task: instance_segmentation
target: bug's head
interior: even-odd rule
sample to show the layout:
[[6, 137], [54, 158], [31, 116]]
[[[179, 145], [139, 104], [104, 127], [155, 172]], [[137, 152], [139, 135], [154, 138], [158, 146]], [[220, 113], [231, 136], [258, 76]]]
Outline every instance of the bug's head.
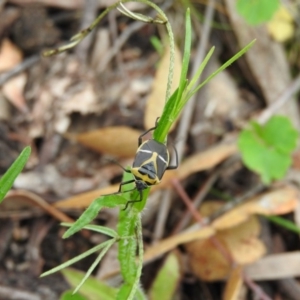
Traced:
[[135, 182], [137, 190], [139, 191], [143, 191], [144, 189], [148, 188], [148, 187], [147, 183], [141, 180], [136, 180]]

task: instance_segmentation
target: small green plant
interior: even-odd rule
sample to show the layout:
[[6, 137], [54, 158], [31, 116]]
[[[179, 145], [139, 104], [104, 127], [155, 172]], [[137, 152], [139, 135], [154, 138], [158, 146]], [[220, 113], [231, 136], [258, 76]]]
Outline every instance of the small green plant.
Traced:
[[[122, 181], [134, 181], [126, 185], [126, 189], [134, 191], [125, 193], [108, 195], [103, 195], [96, 199], [92, 203], [74, 224], [64, 224], [70, 228], [63, 234], [63, 238], [69, 237], [83, 228], [95, 231], [100, 232], [110, 237], [107, 241], [99, 245], [63, 264], [41, 275], [46, 276], [62, 269], [93, 253], [101, 251], [100, 253], [85, 275], [78, 284], [74, 292], [77, 291], [92, 272], [108, 250], [114, 243], [118, 242], [118, 258], [120, 265], [121, 274], [123, 279], [123, 284], [117, 292], [116, 299], [134, 299], [135, 296], [139, 299], [145, 299], [145, 296], [140, 291], [140, 278], [142, 270], [143, 258], [143, 244], [141, 218], [141, 212], [145, 205], [149, 192], [149, 188], [143, 190], [142, 197], [142, 201], [133, 203], [135, 200], [140, 199], [140, 193], [135, 189], [134, 178], [131, 173], [124, 172]], [[44, 53], [47, 56], [59, 53], [73, 47], [81, 41], [100, 21], [108, 12], [115, 8], [119, 8], [120, 12], [133, 19], [145, 22], [159, 24], [165, 26], [169, 36], [170, 52], [170, 62], [168, 80], [166, 90], [164, 110], [153, 133], [153, 139], [158, 142], [162, 143], [166, 143], [169, 130], [180, 114], [185, 105], [190, 98], [194, 94], [209, 81], [241, 56], [253, 45], [254, 41], [250, 43], [202, 82], [201, 84], [197, 85], [197, 81], [210, 58], [215, 48], [211, 49], [199, 67], [194, 77], [189, 81], [187, 78], [188, 68], [190, 60], [191, 42], [192, 31], [191, 29], [190, 10], [186, 12], [185, 42], [182, 68], [179, 86], [172, 95], [170, 95], [174, 64], [174, 40], [172, 30], [167, 17], [153, 2], [146, 0], [137, 0], [152, 7], [158, 13], [157, 17], [153, 18], [128, 11], [123, 4], [129, 0], [120, 1], [106, 9], [92, 24], [91, 26], [77, 34], [71, 39], [71, 43], [58, 49], [51, 50]], [[116, 232], [115, 230], [100, 226], [89, 225], [98, 214], [103, 207], [113, 208], [118, 206], [121, 208]], [[129, 200], [131, 202], [128, 208], [124, 210]]]
[[258, 25], [264, 22], [270, 21], [276, 11], [279, 7], [280, 2], [277, 0], [237, 0], [236, 7], [238, 12], [245, 20], [245, 21], [251, 25]]
[[298, 136], [298, 132], [293, 126], [288, 118], [283, 116], [274, 116], [263, 126], [255, 122], [251, 122], [249, 127], [240, 133], [238, 141], [238, 145], [241, 152], [244, 164], [251, 170], [260, 174], [262, 180], [265, 184], [269, 184], [274, 179], [282, 179], [291, 164], [291, 153], [296, 148]]
[[31, 148], [28, 146], [24, 148], [24, 149], [18, 157], [11, 166], [1, 178], [0, 181], [0, 203], [2, 202], [4, 198], [7, 193], [11, 188], [16, 178], [21, 172], [25, 165], [29, 157], [31, 152]]

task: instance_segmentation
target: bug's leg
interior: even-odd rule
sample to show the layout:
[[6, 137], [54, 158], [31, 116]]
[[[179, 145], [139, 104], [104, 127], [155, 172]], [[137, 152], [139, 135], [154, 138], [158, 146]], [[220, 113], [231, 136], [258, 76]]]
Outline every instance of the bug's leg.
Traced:
[[176, 148], [173, 144], [174, 151], [175, 149], [175, 154], [176, 162], [174, 166], [168, 166], [166, 169], [166, 170], [177, 169], [179, 164], [178, 159], [178, 153]]
[[143, 201], [142, 200], [143, 195], [142, 194], [142, 190], [139, 190], [139, 194], [140, 194], [139, 200], [131, 200], [127, 202], [124, 209], [122, 210], [126, 210], [129, 204], [139, 202]]
[[[136, 189], [136, 187], [133, 188], [129, 190], [125, 191], [121, 191], [122, 186], [136, 181], [137, 180], [133, 179], [132, 180], [121, 182], [119, 188], [118, 192], [116, 192], [108, 195], [114, 195], [124, 193], [130, 192]], [[122, 210], [127, 210], [125, 209], [129, 206], [127, 205], [133, 201], [128, 201], [126, 204], [124, 209]]]
[[143, 136], [144, 136], [151, 131], [156, 129], [157, 127], [158, 122], [159, 118], [159, 117], [156, 119], [155, 126], [151, 128], [146, 131], [141, 135], [140, 136], [138, 139], [138, 145], [139, 147], [142, 143], [142, 140]]
[[[121, 189], [123, 185], [124, 185], [137, 181], [134, 179], [126, 181], [120, 183], [118, 192], [114, 193], [115, 194], [122, 193]], [[133, 190], [137, 188], [133, 188], [133, 189], [126, 191], [122, 191], [124, 192], [128, 192]]]

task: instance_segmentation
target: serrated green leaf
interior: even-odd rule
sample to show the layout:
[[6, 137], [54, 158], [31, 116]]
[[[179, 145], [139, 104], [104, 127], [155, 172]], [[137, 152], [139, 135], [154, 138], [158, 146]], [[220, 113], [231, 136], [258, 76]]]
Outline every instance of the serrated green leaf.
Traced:
[[[90, 300], [100, 300], [98, 299], [112, 300], [116, 299], [117, 290], [116, 289], [111, 287], [104, 283], [99, 281], [93, 277], [89, 277], [81, 288], [80, 293]], [[76, 287], [81, 281], [85, 275], [84, 273], [70, 268], [69, 269], [61, 270], [63, 275], [72, 287]]]
[[163, 266], [160, 270], [156, 277], [152, 286], [149, 293], [150, 299], [155, 300], [165, 299], [164, 300], [172, 299], [177, 288], [180, 277], [180, 271], [178, 259], [174, 253], [171, 253], [167, 258]]
[[279, 0], [237, 0], [236, 7], [238, 12], [245, 20], [245, 21], [251, 25], [257, 25], [261, 23], [269, 21], [279, 7]]
[[291, 153], [296, 146], [298, 133], [293, 127], [289, 119], [281, 116], [273, 116], [263, 127], [257, 123], [253, 122], [251, 128], [243, 130], [240, 135], [238, 141], [238, 145], [241, 152], [243, 161], [248, 168], [260, 174], [264, 183], [269, 184], [272, 179], [281, 179], [285, 174], [291, 163]]
[[1, 178], [0, 181], [0, 203], [1, 203], [5, 196], [12, 186], [14, 181], [24, 167], [29, 157], [31, 152], [31, 148], [28, 146], [26, 147], [25, 147], [21, 153], [11, 166]]

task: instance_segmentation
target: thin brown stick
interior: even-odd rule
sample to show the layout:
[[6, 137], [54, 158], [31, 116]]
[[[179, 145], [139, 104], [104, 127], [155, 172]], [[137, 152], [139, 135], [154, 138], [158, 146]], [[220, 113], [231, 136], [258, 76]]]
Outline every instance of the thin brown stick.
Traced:
[[[184, 202], [187, 206], [189, 210], [194, 218], [201, 226], [202, 226], [207, 224], [203, 224], [203, 220], [204, 220], [194, 206], [191, 200], [182, 187], [181, 183], [176, 179], [175, 179], [171, 181], [173, 186], [181, 197]], [[233, 258], [230, 253], [223, 245], [215, 236], [214, 236], [210, 238], [210, 240], [215, 247], [219, 250], [222, 255], [226, 260], [232, 268], [236, 266], [236, 264]], [[259, 299], [266, 300], [271, 300], [267, 294], [256, 284], [246, 275], [243, 272], [242, 275], [243, 280], [247, 285], [255, 294], [255, 295], [259, 297]]]
[[20, 73], [26, 70], [32, 66], [40, 60], [40, 56], [38, 55], [34, 55], [30, 57], [25, 59], [19, 64], [5, 73], [0, 75], [0, 87], [9, 80]]

